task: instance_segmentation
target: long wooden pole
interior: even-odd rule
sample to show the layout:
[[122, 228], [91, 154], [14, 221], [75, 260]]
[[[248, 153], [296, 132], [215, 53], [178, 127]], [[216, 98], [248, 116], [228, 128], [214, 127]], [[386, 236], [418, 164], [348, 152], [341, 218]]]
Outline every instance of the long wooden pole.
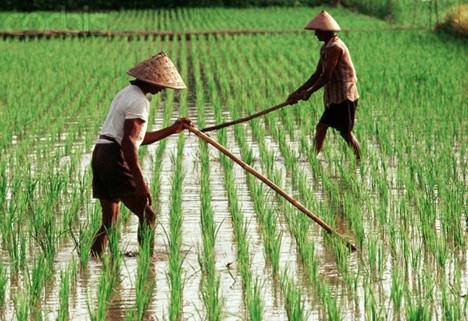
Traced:
[[288, 105], [290, 105], [290, 103], [284, 102], [275, 106], [262, 111], [246, 117], [220, 124], [202, 129], [201, 132], [206, 132], [216, 130], [233, 125], [251, 120], [252, 119], [263, 115], [284, 107]]
[[199, 130], [192, 126], [184, 125], [185, 128], [216, 148], [224, 154], [230, 158], [239, 165], [245, 170], [253, 175], [270, 187], [298, 209], [307, 215], [327, 231], [331, 234], [337, 235], [339, 237], [346, 243], [348, 247], [355, 251], [356, 247], [352, 244], [344, 239], [341, 235], [336, 232], [328, 225], [297, 201], [290, 196], [279, 187], [267, 178], [258, 172], [224, 147]]

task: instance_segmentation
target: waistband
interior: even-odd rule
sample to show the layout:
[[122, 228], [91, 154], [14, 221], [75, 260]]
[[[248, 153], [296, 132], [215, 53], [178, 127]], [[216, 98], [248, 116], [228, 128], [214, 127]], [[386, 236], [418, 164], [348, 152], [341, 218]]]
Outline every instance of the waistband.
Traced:
[[99, 135], [99, 138], [102, 139], [110, 141], [118, 144], [118, 141], [114, 138], [110, 136], [104, 135]]

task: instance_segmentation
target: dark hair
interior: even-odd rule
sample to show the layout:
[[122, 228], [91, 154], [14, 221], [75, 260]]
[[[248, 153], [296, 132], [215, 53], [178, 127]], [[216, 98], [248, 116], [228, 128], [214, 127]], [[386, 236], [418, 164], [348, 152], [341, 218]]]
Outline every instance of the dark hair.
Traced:
[[153, 85], [149, 83], [139, 79], [135, 79], [130, 81], [130, 83], [133, 85], [135, 85], [139, 87], [144, 87], [151, 86]]

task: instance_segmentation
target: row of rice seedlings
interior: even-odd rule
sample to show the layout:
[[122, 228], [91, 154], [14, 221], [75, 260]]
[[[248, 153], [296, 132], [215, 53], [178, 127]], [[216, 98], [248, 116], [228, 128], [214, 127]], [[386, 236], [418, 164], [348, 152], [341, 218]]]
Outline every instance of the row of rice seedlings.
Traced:
[[[202, 278], [200, 286], [207, 320], [218, 320], [222, 318], [223, 310], [223, 298], [220, 292], [220, 278], [216, 268], [215, 245], [217, 230], [214, 220], [214, 215], [211, 203], [212, 195], [210, 185], [210, 172], [208, 147], [206, 142], [200, 140], [199, 145], [199, 154], [201, 165], [201, 187], [200, 191], [201, 205], [200, 211], [201, 219], [201, 227], [203, 243], [203, 251], [199, 255], [199, 262], [202, 273]], [[200, 75], [199, 64], [194, 61], [194, 73], [196, 96], [197, 118], [197, 125], [202, 128], [205, 126], [205, 120], [204, 111], [206, 98], [205, 97], [203, 85], [200, 80]]]
[[150, 305], [152, 299], [152, 295], [156, 285], [156, 282], [152, 262], [152, 255], [153, 251], [152, 246], [152, 241], [154, 237], [154, 231], [150, 229], [147, 225], [144, 225], [141, 232], [142, 238], [142, 243], [139, 250], [137, 272], [135, 285], [136, 299], [136, 307], [126, 310], [126, 320], [142, 320], [144, 319]]
[[[288, 316], [292, 319], [299, 320], [308, 318], [302, 308], [298, 310], [295, 308], [304, 306], [301, 291], [298, 286], [291, 281], [286, 270], [281, 274], [279, 262], [281, 245], [281, 234], [278, 230], [278, 223], [276, 214], [269, 202], [269, 198], [267, 197], [262, 183], [257, 181], [252, 175], [247, 176], [249, 190], [254, 200], [254, 208], [259, 219], [260, 225], [264, 239], [264, 249], [266, 257], [271, 264], [274, 277], [279, 279], [282, 290], [285, 297], [285, 307]], [[253, 164], [252, 149], [248, 146], [245, 133], [240, 126], [235, 126], [234, 129], [236, 138], [241, 150], [242, 158], [249, 164]], [[235, 105], [238, 104], [242, 105], [246, 103], [245, 96], [239, 95], [236, 103], [231, 99], [227, 97], [227, 105], [230, 106], [234, 119], [236, 116]], [[265, 167], [271, 168], [273, 154], [267, 153], [263, 142], [261, 149], [261, 153], [267, 160], [262, 159], [262, 163], [267, 162]], [[232, 75], [231, 82], [239, 81], [237, 74], [231, 71]], [[256, 130], [255, 126], [251, 126], [257, 137], [263, 137], [261, 133]], [[228, 88], [222, 86], [221, 89], [224, 93], [228, 93]]]
[[[285, 307], [286, 312], [290, 320], [307, 320], [307, 315], [305, 312], [302, 291], [298, 285], [294, 283], [288, 273], [287, 267], [280, 273], [280, 261], [281, 240], [282, 236], [278, 229], [278, 224], [277, 215], [272, 207], [267, 193], [262, 183], [257, 181], [255, 177], [248, 175], [248, 183], [250, 192], [254, 201], [254, 208], [260, 223], [264, 238], [264, 248], [265, 254], [271, 265], [274, 277], [279, 279], [283, 291]], [[241, 128], [235, 127], [236, 137], [241, 148], [241, 154], [248, 155], [252, 153], [248, 148]]]
[[[289, 223], [288, 225], [298, 244], [299, 252], [305, 265], [304, 270], [308, 272], [313, 285], [319, 283], [317, 288], [322, 300], [328, 312], [328, 320], [341, 320], [341, 315], [336, 302], [330, 295], [326, 295], [326, 291], [328, 284], [325, 280], [317, 281], [318, 262], [314, 255], [314, 243], [310, 241], [306, 231], [309, 231], [309, 224], [308, 219], [299, 214], [281, 197], [277, 197], [281, 210]], [[301, 298], [301, 292], [291, 285], [291, 280], [284, 276], [282, 279], [285, 295], [287, 313], [290, 318], [296, 320], [308, 317], [304, 310], [304, 304]], [[274, 165], [274, 161], [273, 154], [267, 151], [263, 141], [264, 137], [264, 132], [258, 130], [258, 127], [252, 124], [252, 131], [259, 141], [260, 153], [263, 159], [269, 159], [264, 167], [269, 177], [273, 177], [276, 184], [281, 185], [282, 173], [273, 169]], [[276, 138], [280, 140], [280, 149], [285, 159], [287, 173], [291, 173], [294, 180], [297, 175], [301, 173], [301, 169], [297, 165], [297, 158], [284, 143], [285, 133], [284, 134], [281, 129], [272, 131], [281, 133]], [[336, 241], [334, 247], [335, 252], [339, 269], [343, 271], [347, 271], [347, 266], [349, 251], [341, 241]], [[303, 188], [308, 185], [302, 182], [305, 180], [299, 180], [299, 189], [303, 198], [309, 195], [311, 189]], [[309, 201], [313, 198], [308, 197]]]
[[102, 270], [98, 281], [96, 297], [96, 305], [92, 304], [88, 301], [88, 309], [91, 320], [103, 320], [106, 318], [108, 305], [111, 301], [111, 297], [115, 287], [120, 277], [120, 269], [123, 258], [119, 248], [119, 230], [122, 222], [118, 220], [117, 225], [111, 227], [111, 229], [106, 232], [109, 237], [109, 245], [110, 253], [106, 253], [102, 258]]
[[[261, 182], [257, 182], [257, 179], [251, 175], [247, 175], [248, 186], [254, 202], [254, 208], [257, 214], [263, 232], [266, 255], [271, 260], [274, 276], [277, 276], [279, 271], [279, 255], [281, 244], [281, 235], [277, 232], [276, 215], [273, 211], [269, 210], [268, 201], [264, 196], [264, 189]], [[243, 132], [239, 125], [234, 128], [236, 134], [236, 138], [241, 150], [242, 159], [252, 166], [252, 153], [247, 144], [245, 132]], [[236, 104], [243, 105], [247, 101], [241, 95], [236, 102], [228, 98], [227, 104], [231, 108], [235, 108]], [[235, 83], [240, 80], [238, 76], [232, 76], [231, 81]], [[222, 88], [225, 92], [227, 88]]]
[[172, 320], [177, 320], [181, 317], [183, 280], [182, 275], [182, 265], [183, 259], [181, 256], [182, 233], [181, 229], [182, 219], [182, 200], [181, 196], [183, 180], [185, 174], [182, 167], [183, 137], [181, 134], [178, 139], [177, 155], [171, 157], [171, 160], [174, 165], [174, 174], [172, 177], [172, 182], [170, 202], [169, 230], [168, 257], [169, 270], [167, 274], [168, 281], [170, 288], [170, 296], [169, 319]]
[[[254, 280], [251, 268], [252, 261], [249, 251], [249, 240], [246, 221], [240, 207], [237, 195], [237, 191], [234, 180], [233, 163], [226, 155], [220, 153], [219, 157], [223, 166], [224, 176], [224, 184], [227, 195], [229, 210], [233, 224], [237, 248], [237, 264], [242, 280], [242, 286], [244, 294], [244, 302], [250, 320], [262, 320], [264, 303], [260, 293], [261, 285], [258, 279]], [[217, 86], [214, 80], [212, 68], [208, 55], [206, 51], [207, 47], [200, 43], [199, 46], [194, 46], [192, 56], [194, 68], [194, 78], [197, 79], [201, 78], [199, 60], [201, 60], [204, 71], [204, 77], [208, 91], [212, 94], [210, 100], [212, 104], [216, 122], [221, 124], [222, 120], [222, 103], [217, 91]], [[227, 134], [225, 128], [217, 132], [217, 139], [221, 145], [227, 146]], [[197, 50], [199, 47], [201, 54]]]
[[45, 253], [39, 253], [39, 256], [34, 258], [31, 266], [27, 265], [25, 269], [24, 285], [17, 287], [15, 292], [10, 294], [12, 302], [14, 303], [15, 315], [18, 320], [28, 320], [31, 318], [41, 318], [41, 313], [40, 304], [41, 298], [44, 294], [44, 285], [50, 281], [54, 274], [50, 267], [46, 262]]
[[69, 313], [70, 305], [69, 301], [70, 297], [71, 283], [76, 279], [77, 269], [77, 262], [73, 259], [68, 266], [64, 269], [60, 271], [60, 279], [61, 281], [59, 293], [59, 304], [57, 316], [57, 320], [62, 321], [69, 320], [70, 318]]
[[[183, 159], [184, 135], [179, 135], [177, 142], [177, 154], [170, 157], [174, 167], [174, 172], [172, 179], [170, 202], [168, 241], [168, 256], [169, 270], [167, 273], [167, 277], [170, 289], [169, 320], [178, 320], [181, 318], [183, 301], [183, 266], [182, 268], [183, 258], [181, 255], [182, 235], [182, 187], [185, 174], [182, 164]], [[186, 103], [180, 105], [182, 115], [186, 111]], [[173, 50], [175, 51], [174, 47], [179, 43], [173, 44]], [[173, 63], [178, 64], [175, 58]]]
[[214, 221], [211, 205], [211, 196], [209, 176], [209, 164], [208, 149], [205, 142], [200, 142], [200, 148], [199, 150], [201, 162], [201, 224], [203, 240], [203, 252], [199, 256], [199, 261], [203, 275], [201, 287], [203, 300], [205, 305], [207, 320], [218, 320], [222, 317], [223, 305], [223, 299], [220, 293], [220, 278], [216, 271], [215, 242], [217, 231]]
[[[79, 12], [69, 12], [65, 10], [58, 12], [6, 12], [0, 14], [0, 30], [10, 31], [21, 30], [73, 30], [146, 31], [156, 30], [161, 31], [184, 32], [203, 31], [246, 30], [297, 31], [302, 29], [305, 24], [315, 14], [318, 9], [306, 7], [223, 8], [181, 8], [150, 10], [126, 10], [102, 12], [90, 12], [86, 10]], [[405, 0], [403, 4], [395, 1], [380, 0], [363, 2], [351, 1], [351, 6], [356, 6], [363, 12], [384, 19], [388, 8], [392, 8], [388, 14], [393, 15], [394, 23], [408, 25], [427, 26], [429, 22], [436, 23], [435, 12], [432, 5], [423, 3], [418, 4], [412, 0]], [[363, 15], [347, 24], [345, 28], [369, 28], [369, 21], [374, 22], [377, 27], [386, 27], [386, 21], [375, 19]], [[344, 8], [326, 8], [339, 22], [352, 14]], [[443, 19], [442, 10], [456, 4], [457, 0], [437, 0], [440, 13], [438, 18]]]

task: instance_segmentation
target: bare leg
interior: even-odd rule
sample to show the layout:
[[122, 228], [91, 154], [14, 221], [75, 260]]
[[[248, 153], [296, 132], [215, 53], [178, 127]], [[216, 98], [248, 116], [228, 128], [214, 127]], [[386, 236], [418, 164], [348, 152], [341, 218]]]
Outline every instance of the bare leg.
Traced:
[[91, 254], [97, 256], [101, 256], [106, 246], [108, 241], [107, 230], [116, 225], [119, 214], [119, 200], [100, 199], [102, 210], [102, 224], [100, 228], [96, 234], [91, 248]]
[[[132, 197], [124, 198], [123, 197], [122, 201], [126, 207], [130, 209], [134, 213], [138, 216], [139, 220], [138, 239], [140, 245], [142, 245], [143, 227], [145, 226], [149, 227], [151, 231], [155, 231], [154, 230], [156, 223], [156, 214], [152, 207], [147, 203], [147, 198]], [[151, 235], [151, 249], [153, 248], [154, 242], [153, 235]]]
[[327, 130], [329, 126], [327, 124], [319, 122], [316, 127], [316, 131], [314, 139], [314, 143], [317, 156], [318, 155], [322, 149], [324, 141], [326, 137]]
[[341, 135], [345, 140], [348, 144], [348, 145], [352, 147], [354, 152], [356, 156], [356, 160], [358, 164], [360, 163], [361, 159], [361, 154], [360, 145], [359, 143], [351, 131], [347, 132], [340, 132]]

